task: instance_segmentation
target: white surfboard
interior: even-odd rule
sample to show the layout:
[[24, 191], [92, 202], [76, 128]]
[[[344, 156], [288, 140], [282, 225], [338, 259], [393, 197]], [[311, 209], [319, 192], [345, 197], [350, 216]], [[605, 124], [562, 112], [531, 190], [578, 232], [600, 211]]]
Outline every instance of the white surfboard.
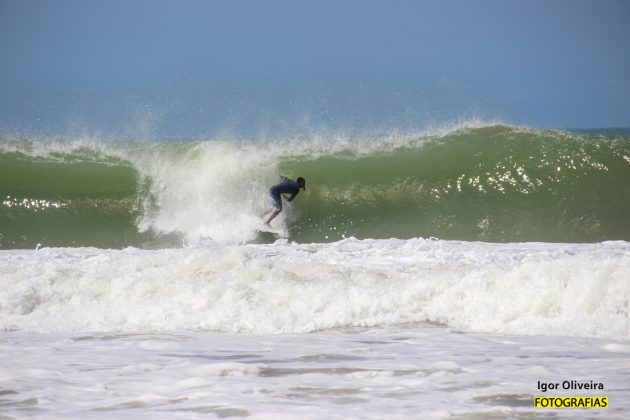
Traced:
[[279, 229], [263, 224], [262, 224], [258, 226], [257, 231], [262, 234], [270, 234], [274, 236], [276, 238], [283, 238], [287, 237], [287, 232], [283, 229]]

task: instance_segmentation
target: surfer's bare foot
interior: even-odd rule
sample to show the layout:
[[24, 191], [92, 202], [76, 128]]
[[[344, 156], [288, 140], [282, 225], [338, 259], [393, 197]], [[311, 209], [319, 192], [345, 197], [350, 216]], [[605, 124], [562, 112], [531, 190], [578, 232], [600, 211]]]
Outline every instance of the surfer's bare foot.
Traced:
[[265, 222], [264, 225], [265, 226], [269, 228], [271, 228], [271, 226], [269, 222]]

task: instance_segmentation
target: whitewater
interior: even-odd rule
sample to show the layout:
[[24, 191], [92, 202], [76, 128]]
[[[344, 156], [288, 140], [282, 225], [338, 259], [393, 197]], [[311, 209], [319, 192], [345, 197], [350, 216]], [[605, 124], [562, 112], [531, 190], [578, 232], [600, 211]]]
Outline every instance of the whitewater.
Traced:
[[[162, 141], [110, 141], [95, 139], [0, 139], [0, 415], [7, 417], [64, 418], [185, 418], [230, 417], [275, 418], [496, 418], [556, 417], [627, 418], [629, 412], [630, 326], [630, 138], [623, 134], [573, 133], [494, 124], [470, 123], [414, 135], [342, 136], [260, 140]], [[534, 409], [533, 397], [544, 395], [539, 382], [602, 382], [604, 389], [560, 391], [551, 396], [606, 396], [610, 407], [597, 410]], [[268, 190], [282, 175], [307, 178], [307, 189], [276, 218], [277, 234], [259, 233], [261, 217], [270, 207]]]

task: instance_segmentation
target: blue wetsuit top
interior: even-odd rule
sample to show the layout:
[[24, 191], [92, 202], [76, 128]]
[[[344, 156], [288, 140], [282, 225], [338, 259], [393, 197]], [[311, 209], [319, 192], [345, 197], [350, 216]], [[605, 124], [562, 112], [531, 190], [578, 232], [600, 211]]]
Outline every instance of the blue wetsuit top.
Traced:
[[291, 196], [286, 200], [292, 201], [299, 192], [299, 187], [296, 181], [285, 179], [282, 182], [270, 188], [270, 194], [273, 202], [273, 206], [281, 210], [282, 208], [281, 194], [291, 193]]

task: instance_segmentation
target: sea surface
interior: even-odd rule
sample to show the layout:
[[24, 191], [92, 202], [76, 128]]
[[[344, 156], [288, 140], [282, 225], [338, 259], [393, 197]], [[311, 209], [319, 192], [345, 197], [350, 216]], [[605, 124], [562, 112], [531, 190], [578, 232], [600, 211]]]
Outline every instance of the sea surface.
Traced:
[[[591, 130], [540, 130], [526, 127], [472, 122], [413, 134], [246, 139], [221, 138], [199, 141], [119, 141], [94, 138], [0, 139], [0, 418], [369, 418], [629, 418], [630, 410], [630, 133], [627, 129]], [[306, 178], [306, 189], [274, 221], [275, 233], [261, 232], [261, 219], [271, 208], [268, 190], [281, 176]], [[534, 397], [608, 397], [608, 407], [597, 409], [535, 409]], [[541, 384], [559, 384], [556, 390], [543, 392]]]

